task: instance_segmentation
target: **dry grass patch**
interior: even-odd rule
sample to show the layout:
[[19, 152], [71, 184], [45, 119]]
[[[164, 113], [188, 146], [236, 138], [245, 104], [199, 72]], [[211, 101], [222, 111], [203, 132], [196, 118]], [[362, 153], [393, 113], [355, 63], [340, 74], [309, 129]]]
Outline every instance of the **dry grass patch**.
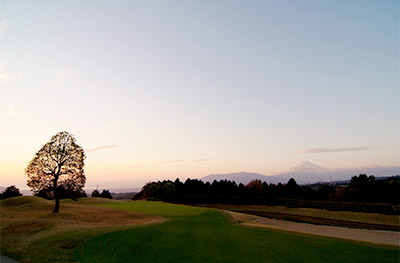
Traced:
[[280, 220], [266, 218], [253, 215], [245, 214], [224, 210], [225, 215], [234, 222], [246, 226], [264, 228], [283, 230], [315, 235], [354, 240], [394, 246], [400, 246], [400, 233], [398, 232], [377, 230], [357, 229], [344, 227], [335, 227], [324, 225], [317, 225]]
[[324, 218], [325, 219], [341, 220], [353, 222], [358, 222], [362, 223], [383, 225], [394, 226], [399, 227], [400, 223], [400, 215], [389, 215], [370, 213], [355, 212], [343, 211], [332, 211], [319, 209], [307, 208], [290, 208], [283, 206], [250, 205], [213, 205], [203, 205], [206, 207], [212, 207], [226, 210], [247, 212], [248, 211], [255, 211], [272, 213], [276, 213], [296, 215], [308, 217]]
[[[53, 262], [58, 262], [66, 260], [73, 260], [72, 250], [89, 238], [107, 232], [130, 228], [134, 226], [157, 223], [167, 221], [162, 217], [130, 211], [117, 210], [112, 208], [96, 206], [93, 204], [96, 204], [113, 201], [102, 199], [86, 198], [77, 202], [64, 200], [61, 204], [59, 213], [52, 213], [54, 202], [35, 197], [17, 197], [0, 201], [1, 207], [0, 213], [1, 227], [1, 233], [0, 246], [2, 254], [7, 255], [25, 262], [40, 262], [39, 258], [43, 259], [43, 255], [50, 254], [52, 249], [58, 250], [59, 257], [47, 259]], [[41, 251], [41, 246], [45, 244], [56, 247], [46, 247], [47, 254]], [[57, 238], [57, 236], [72, 236], [68, 242], [66, 238]], [[66, 252], [63, 256], [63, 251]]]

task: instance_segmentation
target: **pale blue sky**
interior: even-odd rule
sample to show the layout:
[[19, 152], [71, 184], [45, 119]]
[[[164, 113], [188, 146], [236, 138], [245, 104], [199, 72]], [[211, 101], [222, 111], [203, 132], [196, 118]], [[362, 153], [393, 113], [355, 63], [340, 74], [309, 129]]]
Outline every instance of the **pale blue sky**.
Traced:
[[[376, 165], [399, 165], [399, 1], [118, 1], [1, 1], [0, 5], [0, 120], [2, 124], [0, 184], [23, 184], [26, 179], [23, 170], [38, 149], [58, 131], [66, 130], [76, 135], [77, 140], [87, 151], [86, 173], [89, 185], [110, 180], [128, 182], [135, 188], [150, 180], [181, 177], [201, 177], [211, 173], [245, 171], [272, 174], [288, 168], [306, 159], [328, 168]], [[333, 151], [300, 153], [315, 148], [327, 148]]]

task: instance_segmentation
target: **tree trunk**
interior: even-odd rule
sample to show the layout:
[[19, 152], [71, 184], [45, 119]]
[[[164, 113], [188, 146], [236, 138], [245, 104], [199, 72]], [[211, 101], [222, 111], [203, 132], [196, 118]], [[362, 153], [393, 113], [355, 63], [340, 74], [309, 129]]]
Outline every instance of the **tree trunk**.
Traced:
[[58, 176], [59, 178], [58, 172], [55, 177], [54, 182], [53, 190], [55, 201], [55, 206], [53, 212], [54, 213], [58, 213], [59, 211], [60, 202], [59, 193], [58, 193], [59, 191], [57, 186]]
[[54, 213], [58, 213], [59, 212], [59, 208], [60, 200], [58, 197], [58, 195], [55, 200], [55, 206], [53, 212]]

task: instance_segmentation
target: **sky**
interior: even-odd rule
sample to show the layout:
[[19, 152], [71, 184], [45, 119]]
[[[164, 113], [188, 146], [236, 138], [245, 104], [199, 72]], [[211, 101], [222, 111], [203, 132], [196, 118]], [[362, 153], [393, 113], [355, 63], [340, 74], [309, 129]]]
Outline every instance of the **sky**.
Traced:
[[37, 151], [58, 131], [67, 131], [75, 135], [78, 144], [84, 148], [86, 154], [85, 171], [88, 187], [140, 187], [148, 181], [181, 178], [199, 178], [211, 174], [245, 171], [271, 175], [288, 169], [305, 160], [327, 168], [361, 167], [374, 165], [391, 166], [400, 165], [399, 100], [399, 2], [395, 0], [378, 1], [356, 0], [325, 1], [321, 0], [249, 1], [222, 0], [204, 1], [182, 0], [116, 1], [44, 1], [0, 0], [0, 185], [7, 186], [13, 184], [25, 189], [27, 177], [24, 170]]

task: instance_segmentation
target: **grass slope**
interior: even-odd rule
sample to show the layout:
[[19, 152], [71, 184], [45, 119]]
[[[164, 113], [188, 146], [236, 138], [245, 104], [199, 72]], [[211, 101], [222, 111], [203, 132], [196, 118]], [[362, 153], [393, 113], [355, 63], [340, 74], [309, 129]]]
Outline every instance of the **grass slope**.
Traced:
[[390, 215], [370, 213], [343, 211], [334, 211], [310, 208], [292, 208], [284, 206], [251, 205], [237, 205], [215, 204], [206, 204], [204, 205], [199, 205], [202, 207], [215, 208], [240, 212], [243, 213], [251, 213], [255, 214], [260, 212], [260, 214], [264, 213], [267, 217], [278, 217], [276, 215], [282, 215], [283, 217], [292, 216], [295, 220], [296, 217], [322, 219], [321, 221], [346, 221], [350, 224], [356, 223], [362, 225], [378, 225], [387, 226], [388, 228], [398, 230], [400, 226], [400, 215]]
[[81, 263], [92, 262], [227, 262], [398, 262], [399, 252], [396, 247], [381, 246], [329, 238], [304, 235], [293, 233], [252, 228], [242, 227], [234, 224], [225, 217], [219, 211], [173, 205], [157, 202], [127, 202], [122, 204], [114, 203], [102, 204], [105, 206], [170, 216], [172, 220], [164, 224], [105, 234], [91, 239], [75, 251], [75, 256]]
[[60, 213], [54, 214], [52, 211], [54, 207], [54, 201], [49, 201], [41, 198], [29, 196], [23, 196], [2, 200], [0, 200], [0, 218], [1, 224], [0, 229], [1, 235], [0, 242], [1, 254], [17, 259], [22, 262], [76, 262], [73, 255], [74, 249], [92, 237], [109, 232], [132, 228], [142, 224], [151, 223], [164, 222], [165, 219], [157, 216], [131, 211], [117, 210], [110, 208], [97, 206], [97, 204], [114, 201], [101, 198], [83, 198], [76, 202], [71, 200], [63, 200], [60, 209]]
[[125, 210], [139, 212], [156, 215], [163, 216], [187, 216], [198, 215], [202, 213], [207, 209], [203, 208], [195, 207], [167, 203], [156, 201], [147, 202], [145, 201], [138, 201], [134, 202], [125, 202], [103, 203], [98, 206], [115, 208]]

